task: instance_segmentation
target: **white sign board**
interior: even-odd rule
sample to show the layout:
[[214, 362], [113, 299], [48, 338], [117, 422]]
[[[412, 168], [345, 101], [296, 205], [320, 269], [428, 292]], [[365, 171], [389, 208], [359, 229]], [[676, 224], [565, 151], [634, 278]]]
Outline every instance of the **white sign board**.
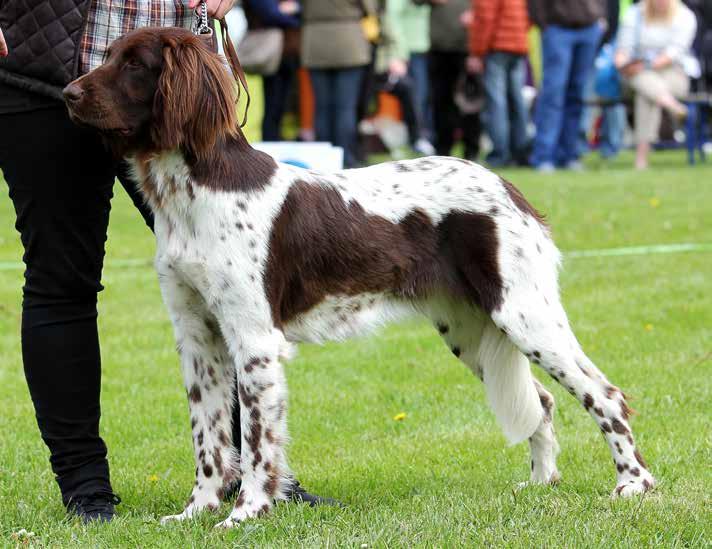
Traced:
[[341, 170], [343, 166], [343, 151], [342, 147], [336, 147], [327, 142], [258, 142], [252, 144], [253, 147], [268, 154], [280, 162], [291, 164], [304, 168], [327, 172]]

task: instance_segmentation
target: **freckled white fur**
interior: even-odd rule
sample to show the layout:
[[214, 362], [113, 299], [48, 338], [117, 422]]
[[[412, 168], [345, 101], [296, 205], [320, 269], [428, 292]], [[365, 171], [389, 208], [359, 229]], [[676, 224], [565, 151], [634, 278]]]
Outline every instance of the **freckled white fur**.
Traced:
[[[148, 162], [149, 175], [135, 164], [137, 180], [150, 176], [155, 184], [156, 196], [147, 196], [155, 212], [157, 245], [156, 265], [165, 299], [176, 331], [187, 390], [195, 383], [205, 383], [191, 365], [195, 357], [214, 355], [213, 368], [221, 370], [217, 387], [208, 386], [208, 398], [191, 403], [191, 414], [198, 419], [194, 432], [202, 429], [211, 453], [215, 450], [215, 435], [206, 422], [215, 407], [212, 398], [227, 398], [229, 377], [234, 370], [247, 395], [259, 394], [260, 425], [269, 426], [276, 443], [260, 442], [257, 448], [245, 441], [251, 430], [250, 408], [241, 401], [242, 453], [238, 474], [242, 475], [242, 499], [222, 526], [230, 526], [246, 518], [256, 516], [273, 503], [263, 489], [270, 477], [265, 469], [267, 462], [278, 469], [279, 485], [275, 497], [282, 498], [290, 475], [283, 447], [288, 438], [284, 416], [286, 389], [281, 363], [293, 353], [293, 343], [338, 340], [367, 333], [386, 323], [413, 314], [424, 314], [438, 327], [451, 350], [484, 382], [489, 401], [508, 441], [515, 443], [529, 438], [532, 449], [532, 482], [553, 482], [558, 476], [555, 459], [558, 448], [550, 418], [545, 418], [540, 398], [543, 388], [537, 389], [526, 357], [540, 364], [582, 402], [590, 397], [596, 404], [588, 411], [602, 428], [618, 417], [622, 397], [584, 354], [570, 328], [560, 300], [557, 280], [560, 256], [546, 228], [515, 205], [499, 177], [478, 165], [454, 159], [437, 157], [324, 175], [281, 164], [265, 189], [247, 192], [219, 192], [195, 185], [181, 156], [176, 152], [159, 155]], [[285, 324], [283, 332], [273, 326], [264, 281], [271, 228], [292, 185], [298, 182], [336, 189], [346, 202], [356, 201], [367, 214], [380, 216], [396, 224], [417, 208], [426, 214], [434, 226], [452, 211], [487, 214], [495, 223], [498, 240], [497, 260], [504, 287], [504, 304], [489, 316], [469, 303], [455, 302], [450, 295], [407, 301], [383, 294], [333, 295]], [[629, 435], [606, 431], [605, 435], [615, 459], [627, 468], [618, 474], [618, 495], [643, 492], [654, 484], [651, 474], [637, 462]], [[202, 461], [196, 444], [198, 475], [193, 501], [178, 518], [186, 518], [217, 499], [218, 479], [201, 474]], [[211, 346], [198, 337], [205, 318], [214, 319], [220, 328], [222, 343]], [[238, 468], [237, 459], [226, 452], [227, 467]], [[605, 416], [592, 413], [597, 407]], [[253, 361], [264, 360], [264, 368]]]

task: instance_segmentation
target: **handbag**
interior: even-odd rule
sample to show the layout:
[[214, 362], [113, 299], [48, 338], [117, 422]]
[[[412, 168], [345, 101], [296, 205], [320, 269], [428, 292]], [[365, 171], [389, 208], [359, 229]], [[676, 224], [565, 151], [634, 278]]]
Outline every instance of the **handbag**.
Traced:
[[279, 68], [282, 58], [284, 43], [284, 33], [282, 29], [276, 28], [248, 30], [244, 37], [237, 47], [240, 60], [245, 72], [266, 76], [275, 74]]
[[597, 96], [603, 99], [615, 100], [620, 98], [622, 89], [620, 76], [614, 62], [615, 47], [610, 43], [603, 45], [595, 60], [595, 73], [594, 90]]

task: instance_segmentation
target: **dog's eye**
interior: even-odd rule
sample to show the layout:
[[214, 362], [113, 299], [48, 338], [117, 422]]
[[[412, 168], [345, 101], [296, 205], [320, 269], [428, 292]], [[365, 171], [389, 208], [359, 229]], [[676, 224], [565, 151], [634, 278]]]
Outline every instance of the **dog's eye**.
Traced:
[[131, 69], [141, 68], [142, 64], [140, 61], [135, 58], [130, 58], [126, 61], [125, 66]]

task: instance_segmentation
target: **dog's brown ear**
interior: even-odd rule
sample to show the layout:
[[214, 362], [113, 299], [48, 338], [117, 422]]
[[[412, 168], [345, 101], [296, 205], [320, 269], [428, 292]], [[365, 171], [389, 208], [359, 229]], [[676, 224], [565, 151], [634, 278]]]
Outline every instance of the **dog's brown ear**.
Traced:
[[152, 137], [155, 144], [162, 150], [181, 147], [197, 157], [204, 157], [215, 145], [218, 140], [238, 133], [235, 86], [226, 66], [197, 38], [169, 38], [163, 49], [163, 67], [154, 101], [154, 123], [152, 129]]

